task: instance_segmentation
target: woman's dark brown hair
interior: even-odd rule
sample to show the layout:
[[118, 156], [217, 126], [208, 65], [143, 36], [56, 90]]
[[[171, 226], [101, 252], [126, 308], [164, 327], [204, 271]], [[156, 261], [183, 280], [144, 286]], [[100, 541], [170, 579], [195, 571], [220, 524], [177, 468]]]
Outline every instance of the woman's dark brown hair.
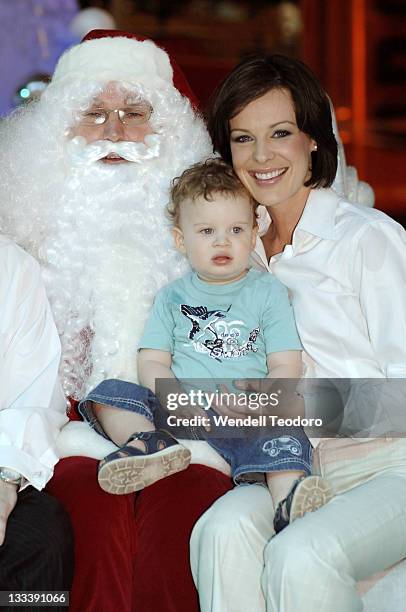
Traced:
[[327, 187], [333, 183], [337, 168], [337, 144], [333, 131], [329, 98], [316, 77], [306, 65], [299, 60], [278, 54], [266, 56], [255, 56], [242, 61], [226, 78], [215, 91], [212, 97], [206, 114], [208, 129], [212, 139], [214, 150], [218, 152], [227, 163], [232, 164], [230, 144], [229, 121], [250, 103], [273, 89], [283, 89], [289, 91], [293, 101], [298, 128], [312, 138], [317, 144], [317, 151], [312, 152], [312, 171], [310, 179], [305, 183], [306, 186]]

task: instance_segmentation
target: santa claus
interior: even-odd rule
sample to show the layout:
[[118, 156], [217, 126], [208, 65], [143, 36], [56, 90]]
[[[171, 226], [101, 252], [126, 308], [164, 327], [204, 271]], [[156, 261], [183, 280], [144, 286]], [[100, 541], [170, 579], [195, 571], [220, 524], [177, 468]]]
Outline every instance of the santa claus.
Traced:
[[[136, 381], [136, 344], [155, 294], [160, 287], [182, 273], [183, 262], [174, 250], [165, 211], [172, 179], [193, 163], [211, 155], [211, 144], [202, 120], [192, 105], [192, 93], [164, 50], [149, 40], [138, 40], [126, 33], [97, 31], [61, 56], [51, 83], [40, 100], [8, 117], [1, 125], [1, 180], [4, 194], [0, 210], [3, 230], [39, 260], [63, 348], [61, 375], [67, 396], [79, 399], [105, 377]], [[75, 532], [76, 572], [71, 598], [71, 610], [107, 612], [119, 610], [197, 612], [198, 604], [189, 569], [188, 542], [193, 524], [209, 505], [232, 485], [225, 475], [204, 465], [194, 465], [186, 471], [159, 482], [137, 495], [112, 496], [99, 489], [96, 477], [97, 462], [93, 459], [75, 457], [61, 460], [49, 488], [70, 513]], [[104, 456], [107, 447], [94, 451], [82, 448], [73, 454]], [[67, 445], [76, 443], [70, 436]]]

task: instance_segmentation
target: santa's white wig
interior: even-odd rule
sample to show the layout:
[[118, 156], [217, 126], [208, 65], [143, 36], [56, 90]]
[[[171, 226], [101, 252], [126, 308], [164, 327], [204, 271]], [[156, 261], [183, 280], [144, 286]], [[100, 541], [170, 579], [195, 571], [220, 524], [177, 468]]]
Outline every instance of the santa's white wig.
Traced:
[[[3, 120], [0, 127], [0, 181], [4, 190], [0, 206], [0, 230], [9, 235], [41, 262], [51, 304], [63, 346], [62, 376], [66, 392], [77, 399], [106, 377], [119, 377], [136, 382], [136, 360], [137, 344], [155, 294], [159, 288], [185, 271], [187, 263], [175, 252], [165, 211], [172, 179], [193, 163], [210, 156], [212, 149], [203, 121], [190, 102], [173, 83], [173, 67], [167, 54], [150, 40], [142, 41], [115, 33], [111, 36], [91, 39], [69, 50], [61, 57], [52, 80], [41, 99]], [[145, 138], [145, 144], [136, 143], [135, 162], [113, 166], [84, 160], [85, 142], [80, 138], [71, 138], [70, 129], [77, 121], [79, 113], [89, 107], [93, 99], [112, 84], [137, 98], [148, 101], [153, 108], [150, 123], [154, 133]]]

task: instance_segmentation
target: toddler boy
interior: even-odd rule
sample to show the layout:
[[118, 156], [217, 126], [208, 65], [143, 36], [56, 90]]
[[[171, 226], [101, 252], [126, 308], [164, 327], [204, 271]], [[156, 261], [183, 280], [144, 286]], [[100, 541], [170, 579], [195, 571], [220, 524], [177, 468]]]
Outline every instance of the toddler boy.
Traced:
[[[135, 491], [186, 468], [190, 461], [190, 453], [165, 429], [154, 429], [160, 404], [154, 394], [157, 379], [175, 378], [181, 383], [185, 379], [264, 378], [299, 378], [302, 370], [301, 348], [287, 291], [273, 275], [249, 268], [250, 254], [255, 245], [257, 230], [255, 204], [230, 167], [219, 159], [211, 159], [187, 169], [173, 186], [169, 209], [176, 248], [188, 258], [192, 272], [159, 290], [139, 345], [138, 374], [140, 386], [120, 381], [104, 381], [81, 404], [85, 415], [90, 401], [105, 433], [114, 441], [126, 441], [118, 451], [107, 456], [99, 465], [98, 478], [101, 487], [108, 492], [119, 494]], [[294, 519], [323, 505], [331, 496], [328, 484], [319, 477], [310, 476], [312, 451], [310, 443], [301, 427], [270, 427], [255, 437], [208, 436], [208, 441], [230, 464], [234, 482], [251, 481], [264, 474], [276, 507], [275, 530], [279, 531]], [[99, 398], [111, 396], [104, 387], [112, 384], [119, 385], [123, 411]]]

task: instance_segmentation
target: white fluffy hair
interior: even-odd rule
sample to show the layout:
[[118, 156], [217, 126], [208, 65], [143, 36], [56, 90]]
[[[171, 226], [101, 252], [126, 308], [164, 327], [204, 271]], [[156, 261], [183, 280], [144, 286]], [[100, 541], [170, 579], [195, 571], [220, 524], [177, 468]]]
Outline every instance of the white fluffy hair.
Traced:
[[0, 208], [0, 228], [40, 261], [47, 289], [63, 348], [61, 375], [66, 393], [77, 399], [108, 376], [136, 382], [136, 359], [137, 345], [155, 294], [159, 288], [187, 270], [186, 261], [175, 251], [165, 211], [172, 179], [190, 165], [211, 155], [212, 147], [202, 119], [192, 109], [190, 103], [170, 84], [155, 91], [134, 83], [119, 83], [123, 89], [149, 101], [154, 109], [150, 121], [159, 142], [159, 156], [134, 163], [113, 166], [97, 163], [80, 167], [71, 163], [67, 150], [70, 126], [74, 125], [78, 111], [88, 108], [92, 99], [103, 91], [107, 83], [85, 81], [67, 85], [50, 85], [39, 101], [3, 120], [0, 126], [0, 181], [4, 190]]

